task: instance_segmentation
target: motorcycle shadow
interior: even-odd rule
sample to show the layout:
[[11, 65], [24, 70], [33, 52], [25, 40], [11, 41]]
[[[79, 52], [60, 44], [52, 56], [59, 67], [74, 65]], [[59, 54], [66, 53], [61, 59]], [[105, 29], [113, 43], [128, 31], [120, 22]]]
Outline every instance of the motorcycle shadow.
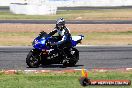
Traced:
[[39, 67], [46, 68], [69, 68], [70, 67], [70, 68], [74, 67], [72, 68], [77, 67], [81, 67], [85, 65], [81, 65], [69, 66], [69, 67], [65, 66], [64, 66], [60, 64], [52, 64], [50, 65], [42, 65]]

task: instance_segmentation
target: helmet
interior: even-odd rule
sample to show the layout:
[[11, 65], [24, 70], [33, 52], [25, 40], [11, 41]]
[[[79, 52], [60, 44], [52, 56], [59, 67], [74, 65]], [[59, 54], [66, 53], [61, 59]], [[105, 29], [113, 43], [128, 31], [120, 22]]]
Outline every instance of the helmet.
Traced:
[[62, 29], [65, 25], [65, 20], [62, 18], [60, 18], [56, 20], [56, 27], [60, 29]]

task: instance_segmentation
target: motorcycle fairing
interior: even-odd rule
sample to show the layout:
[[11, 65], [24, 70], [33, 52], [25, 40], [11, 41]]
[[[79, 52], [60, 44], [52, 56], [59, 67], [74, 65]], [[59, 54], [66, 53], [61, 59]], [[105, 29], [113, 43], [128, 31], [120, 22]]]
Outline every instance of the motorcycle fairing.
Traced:
[[46, 46], [46, 40], [48, 40], [44, 37], [41, 38], [37, 37], [38, 38], [34, 39], [33, 43], [33, 47], [39, 50], [46, 49], [48, 50], [50, 48]]
[[77, 44], [81, 42], [81, 40], [85, 37], [83, 35], [79, 35], [77, 36], [72, 36], [72, 46], [76, 46]]
[[[51, 48], [47, 46], [46, 45], [46, 41], [49, 40], [50, 42], [54, 42], [55, 41], [51, 38], [53, 37], [43, 37], [37, 36], [39, 37], [35, 38], [32, 44], [33, 44], [33, 47], [39, 50], [46, 49], [44, 50], [49, 50]], [[72, 36], [72, 41], [71, 39], [72, 45], [73, 47], [77, 45], [77, 44], [81, 42], [81, 40], [85, 37], [83, 35], [80, 35], [76, 36]]]

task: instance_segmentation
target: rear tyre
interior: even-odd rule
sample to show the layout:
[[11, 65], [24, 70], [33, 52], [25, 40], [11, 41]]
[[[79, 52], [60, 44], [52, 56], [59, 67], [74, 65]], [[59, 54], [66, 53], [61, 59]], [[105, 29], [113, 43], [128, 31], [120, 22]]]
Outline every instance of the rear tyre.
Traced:
[[67, 58], [66, 56], [66, 58], [63, 62], [63, 66], [69, 67], [74, 66], [75, 66], [79, 59], [79, 52], [76, 48], [72, 48], [72, 50], [70, 52], [71, 56], [70, 54], [70, 58]]
[[36, 53], [32, 51], [31, 50], [27, 56], [26, 61], [27, 65], [31, 68], [35, 68], [39, 67], [40, 63], [40, 58], [39, 54]]

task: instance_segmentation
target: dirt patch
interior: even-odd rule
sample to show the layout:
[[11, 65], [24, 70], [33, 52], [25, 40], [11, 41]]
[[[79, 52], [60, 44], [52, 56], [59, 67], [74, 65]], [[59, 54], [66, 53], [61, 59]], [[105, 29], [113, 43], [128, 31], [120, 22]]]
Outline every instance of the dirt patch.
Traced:
[[[87, 33], [94, 32], [121, 32], [128, 31], [132, 31], [132, 25], [130, 24], [68, 24], [67, 26], [70, 30], [72, 32], [81, 33], [79, 32], [84, 33], [89, 32]], [[52, 30], [54, 30], [52, 29], [56, 26], [53, 24], [0, 24], [0, 32], [36, 32], [36, 33], [41, 31], [45, 31], [48, 32]]]

